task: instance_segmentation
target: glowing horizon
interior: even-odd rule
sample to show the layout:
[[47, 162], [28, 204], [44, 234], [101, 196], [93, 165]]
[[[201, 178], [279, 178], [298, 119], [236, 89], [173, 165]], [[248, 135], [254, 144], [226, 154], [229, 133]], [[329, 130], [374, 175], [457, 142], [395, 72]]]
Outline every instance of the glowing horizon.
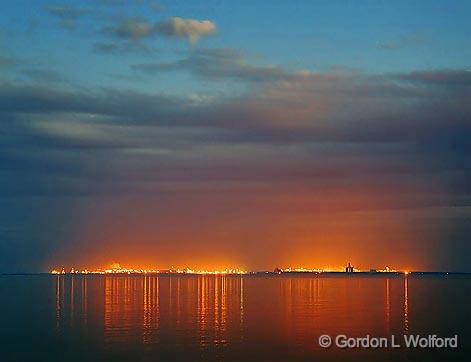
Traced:
[[[190, 274], [211, 274], [215, 275], [234, 274], [246, 274], [263, 272], [286, 273], [312, 273], [335, 272], [345, 272], [345, 266], [339, 267], [310, 268], [298, 267], [290, 267], [276, 268], [272, 270], [248, 270], [238, 267], [231, 267], [216, 269], [194, 268], [185, 267], [159, 268], [158, 267], [146, 268], [127, 266], [123, 267], [118, 263], [112, 263], [111, 265], [100, 268], [94, 268], [56, 267], [50, 270], [50, 273], [58, 275], [67, 274], [148, 274], [152, 273], [157, 274], [163, 273]], [[361, 272], [396, 273], [400, 272], [408, 275], [410, 271], [400, 271], [387, 266], [382, 269], [367, 269], [353, 268], [353, 272]]]

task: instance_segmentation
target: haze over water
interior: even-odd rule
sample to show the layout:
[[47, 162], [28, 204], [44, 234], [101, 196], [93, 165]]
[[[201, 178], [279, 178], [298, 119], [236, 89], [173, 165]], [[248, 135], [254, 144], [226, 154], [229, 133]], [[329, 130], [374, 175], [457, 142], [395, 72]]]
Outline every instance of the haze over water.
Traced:
[[[470, 276], [401, 276], [331, 275], [230, 276], [163, 275], [159, 276], [0, 276], [0, 312], [2, 317], [1, 348], [4, 361], [126, 361], [219, 360], [248, 361], [347, 360], [426, 361], [465, 360], [470, 351], [469, 342], [471, 335], [469, 306], [470, 296]], [[334, 336], [344, 334], [350, 337], [382, 337], [394, 335], [402, 342], [402, 334], [437, 335], [443, 337], [458, 335], [458, 349], [342, 349], [335, 347], [324, 349], [319, 346], [318, 337], [323, 334]]]

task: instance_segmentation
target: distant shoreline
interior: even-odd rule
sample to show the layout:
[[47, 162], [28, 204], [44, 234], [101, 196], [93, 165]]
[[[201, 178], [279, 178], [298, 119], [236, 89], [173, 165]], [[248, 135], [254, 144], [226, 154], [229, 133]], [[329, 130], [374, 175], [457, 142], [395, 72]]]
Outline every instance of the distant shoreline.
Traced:
[[231, 277], [236, 276], [241, 277], [264, 276], [274, 276], [278, 277], [291, 276], [314, 276], [318, 277], [327, 276], [343, 276], [354, 277], [373, 276], [377, 277], [386, 276], [391, 277], [408, 276], [458, 276], [460, 275], [471, 276], [471, 272], [448, 272], [422, 271], [410, 272], [406, 274], [402, 272], [376, 272], [362, 271], [349, 273], [337, 271], [321, 272], [313, 272], [309, 271], [303, 272], [298, 271], [277, 273], [272, 271], [259, 271], [257, 272], [249, 272], [245, 274], [231, 274], [231, 273], [215, 275], [215, 274], [181, 273], [171, 272], [149, 273], [108, 273], [104, 274], [94, 273], [67, 273], [63, 274], [39, 273], [0, 273], [0, 276], [68, 276], [85, 276], [89, 277], [104, 276], [121, 276], [125, 277], [152, 276], [222, 276]]

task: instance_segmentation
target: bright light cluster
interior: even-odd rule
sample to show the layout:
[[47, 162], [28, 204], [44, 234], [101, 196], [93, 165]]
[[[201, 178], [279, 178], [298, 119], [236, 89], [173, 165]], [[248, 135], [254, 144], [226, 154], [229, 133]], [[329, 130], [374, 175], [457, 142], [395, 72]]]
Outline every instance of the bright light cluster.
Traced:
[[[116, 274], [184, 274], [207, 275], [234, 275], [249, 274], [250, 272], [244, 270], [238, 269], [210, 270], [197, 270], [188, 268], [182, 269], [170, 269], [166, 270], [152, 269], [144, 269], [122, 268], [117, 262], [104, 269], [95, 269], [91, 270], [85, 269], [81, 270], [73, 268], [66, 272], [65, 268], [51, 270], [51, 274]], [[342, 272], [346, 270], [342, 268], [329, 268], [307, 269], [303, 267], [289, 267], [287, 268], [277, 268], [272, 272], [276, 274], [287, 273], [317, 273]], [[383, 269], [372, 269], [364, 271], [354, 268], [352, 272], [388, 273], [397, 273], [400, 271], [386, 267]], [[409, 274], [409, 271], [403, 271], [404, 274]], [[264, 273], [273, 273], [268, 271]]]
[[116, 266], [112, 265], [114, 267], [106, 269], [98, 269], [90, 270], [86, 269], [80, 270], [72, 268], [68, 271], [65, 270], [65, 268], [59, 269], [54, 269], [50, 272], [55, 275], [66, 274], [163, 274], [167, 273], [176, 274], [190, 274], [213, 275], [226, 275], [243, 274], [247, 274], [247, 272], [243, 270], [237, 269], [213, 270], [195, 270], [187, 268], [183, 269], [171, 269], [167, 270], [147, 269], [136, 269], [122, 268], [118, 265]]

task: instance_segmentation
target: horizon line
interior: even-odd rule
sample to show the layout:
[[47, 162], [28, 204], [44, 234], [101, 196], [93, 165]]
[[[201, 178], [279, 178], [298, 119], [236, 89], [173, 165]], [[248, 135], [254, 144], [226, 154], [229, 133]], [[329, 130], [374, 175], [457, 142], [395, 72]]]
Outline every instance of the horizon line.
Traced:
[[163, 275], [201, 275], [206, 276], [210, 275], [215, 276], [246, 276], [261, 275], [306, 274], [318, 275], [327, 274], [356, 275], [405, 275], [438, 274], [448, 275], [467, 274], [471, 275], [471, 271], [427, 271], [423, 270], [411, 271], [373, 271], [361, 270], [352, 272], [340, 271], [282, 271], [282, 272], [262, 270], [241, 272], [237, 273], [227, 272], [193, 272], [173, 271], [164, 270], [160, 271], [147, 271], [122, 272], [118, 271], [114, 272], [86, 272], [86, 273], [78, 271], [73, 273], [69, 272], [62, 273], [42, 272], [1, 272], [0, 275], [42, 275], [65, 276], [105, 276], [109, 275], [116, 276], [143, 276], [150, 275], [154, 276]]

